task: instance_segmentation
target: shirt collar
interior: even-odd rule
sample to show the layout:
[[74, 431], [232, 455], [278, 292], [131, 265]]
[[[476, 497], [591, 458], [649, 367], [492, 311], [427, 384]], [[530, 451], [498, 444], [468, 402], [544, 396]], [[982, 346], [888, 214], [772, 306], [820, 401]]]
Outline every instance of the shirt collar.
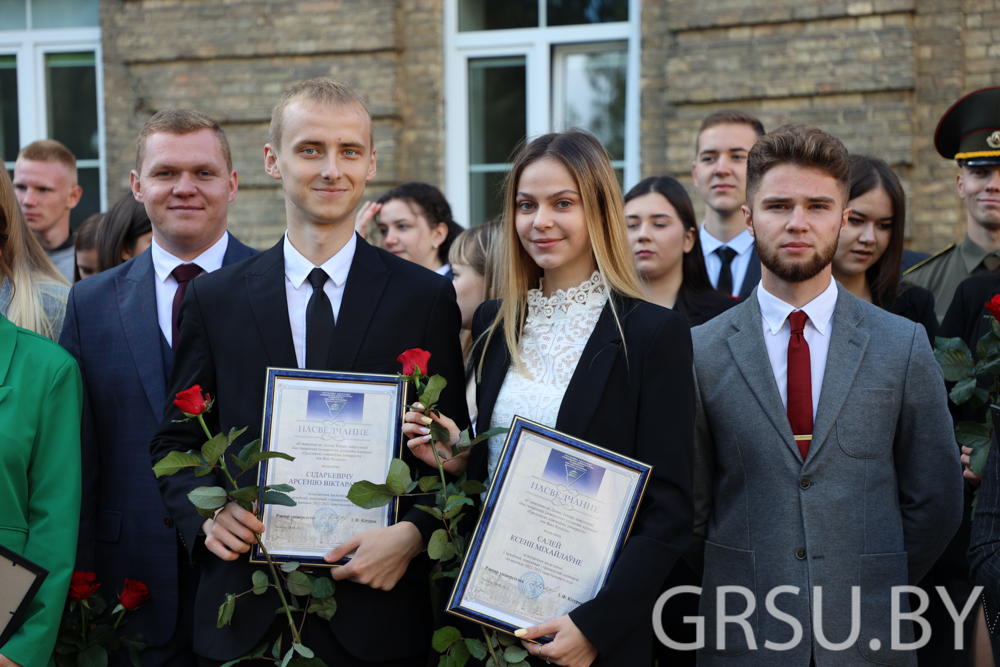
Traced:
[[772, 335], [776, 335], [788, 318], [789, 314], [797, 310], [802, 310], [819, 333], [825, 336], [827, 328], [832, 318], [835, 309], [838, 296], [838, 291], [835, 280], [831, 276], [830, 283], [826, 290], [801, 308], [796, 308], [768, 292], [761, 283], [757, 290], [757, 296], [762, 318]]
[[965, 267], [969, 274], [974, 272], [988, 255], [993, 254], [972, 241], [967, 234], [963, 241], [959, 246], [959, 250], [961, 254]]
[[749, 230], [745, 229], [735, 237], [729, 241], [724, 243], [716, 238], [707, 231], [703, 221], [699, 233], [700, 239], [704, 254], [707, 255], [716, 251], [719, 247], [726, 246], [731, 248], [741, 255], [748, 251], [754, 244], [754, 238], [750, 235]]
[[[338, 288], [346, 282], [353, 260], [357, 245], [357, 236], [352, 234], [348, 242], [332, 257], [319, 267], [323, 269]], [[291, 243], [286, 234], [283, 241], [283, 250], [285, 265], [285, 274], [291, 283], [294, 289], [299, 289], [315, 266], [298, 251]]]
[[159, 245], [154, 235], [151, 244], [151, 253], [155, 273], [160, 283], [165, 282], [177, 266], [188, 263], [195, 263], [207, 273], [213, 272], [221, 268], [228, 245], [229, 233], [225, 232], [220, 239], [190, 262], [186, 262], [172, 254]]
[[446, 276], [451, 269], [450, 264], [446, 263], [434, 271], [439, 275]]

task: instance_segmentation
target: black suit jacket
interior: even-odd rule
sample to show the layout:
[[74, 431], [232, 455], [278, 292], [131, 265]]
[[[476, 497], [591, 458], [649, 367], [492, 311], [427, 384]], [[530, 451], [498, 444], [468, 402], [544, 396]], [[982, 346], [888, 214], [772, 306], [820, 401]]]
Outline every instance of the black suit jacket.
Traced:
[[[161, 333], [157, 316], [155, 276], [150, 249], [127, 262], [77, 283], [71, 288], [60, 342], [80, 364], [84, 386], [84, 409], [82, 423], [83, 496], [76, 568], [96, 573], [105, 590], [120, 591], [125, 577], [147, 584], [152, 598], [130, 625], [130, 631], [141, 632], [153, 646], [163, 646], [173, 637], [178, 614], [178, 571], [177, 538], [172, 518], [164, 506], [153, 472], [148, 467], [148, 444], [162, 419], [167, 383]], [[230, 235], [222, 266], [244, 260], [257, 252]]]
[[[259, 435], [267, 366], [295, 368], [296, 361], [286, 300], [282, 242], [245, 262], [196, 279], [190, 286], [181, 310], [180, 337], [168, 397], [197, 383], [217, 400], [207, 421], [212, 432], [251, 427], [229, 450], [235, 452]], [[360, 238], [349, 274], [326, 370], [396, 374], [402, 370], [395, 358], [406, 349], [420, 348], [431, 351], [430, 372], [443, 375], [450, 386], [440, 398], [444, 413], [459, 416], [467, 412], [459, 336], [461, 317], [450, 280], [371, 246]], [[391, 591], [383, 592], [344, 580], [336, 585], [337, 611], [330, 624], [339, 643], [361, 660], [382, 661], [427, 653], [432, 628], [428, 578], [430, 562], [423, 554], [412, 561], [407, 573]], [[223, 662], [237, 657], [257, 645], [271, 624], [280, 601], [273, 590], [261, 596], [240, 596], [231, 626], [215, 629], [218, 609], [227, 594], [248, 591], [254, 569], [246, 556], [229, 563], [209, 554], [205, 555], [195, 611], [195, 651], [201, 655]], [[159, 478], [161, 494], [187, 544], [193, 544], [203, 521], [186, 496], [191, 489], [224, 481], [181, 473]], [[154, 463], [173, 450], [199, 449], [206, 439], [196, 421], [173, 423], [182, 416], [169, 400], [150, 450]], [[426, 539], [441, 523], [407, 503], [400, 508], [401, 517], [416, 524]], [[405, 456], [412, 467], [418, 464], [407, 451]], [[426, 467], [417, 474], [434, 474]]]
[[[691, 541], [693, 525], [692, 477], [693, 465], [694, 392], [691, 337], [685, 317], [662, 307], [630, 299], [616, 299], [621, 326], [619, 331], [609, 302], [603, 310], [563, 397], [555, 429], [652, 465], [651, 478], [630, 536], [604, 587], [595, 598], [572, 611], [570, 617], [601, 654], [595, 667], [650, 665], [652, 638], [652, 609], [666, 575]], [[481, 382], [476, 390], [479, 412], [477, 433], [490, 428], [494, 406], [511, 361], [500, 331], [486, 349]], [[472, 327], [475, 341], [495, 317], [499, 303], [491, 300], [479, 308]], [[469, 478], [484, 479], [487, 473], [487, 447], [474, 448], [469, 461]]]
[[761, 280], [761, 266], [759, 258], [756, 252], [756, 247], [751, 247], [751, 255], [745, 277], [740, 290], [739, 297], [740, 301], [747, 299]]

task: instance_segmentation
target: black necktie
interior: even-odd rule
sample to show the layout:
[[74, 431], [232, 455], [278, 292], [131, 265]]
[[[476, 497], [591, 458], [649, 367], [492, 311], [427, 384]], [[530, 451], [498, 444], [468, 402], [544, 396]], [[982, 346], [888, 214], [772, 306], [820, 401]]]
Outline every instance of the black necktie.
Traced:
[[736, 257], [737, 253], [735, 250], [727, 246], [721, 246], [714, 251], [720, 258], [722, 263], [717, 286], [717, 291], [727, 294], [732, 294], [733, 288], [733, 279], [731, 269], [732, 260]]
[[196, 264], [180, 264], [171, 273], [177, 281], [178, 286], [173, 299], [172, 306], [172, 318], [171, 347], [176, 353], [179, 341], [178, 320], [179, 309], [183, 301], [189, 282], [194, 278], [203, 273], [203, 269]]
[[322, 268], [314, 268], [306, 278], [313, 288], [313, 292], [308, 302], [306, 310], [306, 350], [305, 367], [313, 369], [326, 369], [335, 328], [335, 323], [331, 303], [323, 288], [329, 277]]

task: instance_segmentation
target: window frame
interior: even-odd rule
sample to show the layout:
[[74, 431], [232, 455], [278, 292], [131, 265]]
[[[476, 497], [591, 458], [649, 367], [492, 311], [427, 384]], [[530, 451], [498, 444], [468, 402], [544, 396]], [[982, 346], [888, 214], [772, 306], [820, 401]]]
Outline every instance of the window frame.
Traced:
[[[94, 56], [98, 133], [98, 159], [78, 159], [78, 168], [98, 168], [100, 209], [107, 210], [107, 171], [103, 58], [101, 28], [95, 27], [29, 30], [0, 31], [0, 55], [14, 55], [16, 59], [19, 149], [37, 140], [48, 138], [48, 121], [46, 55], [60, 53], [93, 52]], [[3, 155], [4, 165], [9, 171], [13, 170], [16, 156]]]
[[[526, 123], [528, 138], [553, 131], [555, 103], [553, 57], [557, 46], [574, 45], [596, 48], [599, 43], [627, 43], [624, 184], [626, 191], [641, 179], [640, 148], [641, 0], [629, 0], [629, 21], [622, 22], [459, 32], [458, 26], [458, 0], [447, 0], [444, 6], [445, 189], [457, 221], [467, 228], [471, 221], [469, 136], [468, 63], [469, 59], [524, 56], [526, 71]], [[544, 23], [544, 11], [539, 21]]]

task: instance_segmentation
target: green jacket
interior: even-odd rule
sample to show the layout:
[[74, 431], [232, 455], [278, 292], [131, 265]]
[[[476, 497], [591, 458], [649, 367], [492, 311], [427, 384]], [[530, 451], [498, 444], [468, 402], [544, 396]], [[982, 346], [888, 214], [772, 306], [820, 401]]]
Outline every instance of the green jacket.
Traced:
[[0, 315], [0, 487], [0, 543], [50, 571], [22, 625], [6, 645], [0, 647], [1, 654], [25, 667], [44, 667], [50, 663], [73, 569], [77, 542], [81, 487], [80, 428], [82, 404], [82, 383], [77, 363], [70, 354], [48, 339], [18, 327]]

